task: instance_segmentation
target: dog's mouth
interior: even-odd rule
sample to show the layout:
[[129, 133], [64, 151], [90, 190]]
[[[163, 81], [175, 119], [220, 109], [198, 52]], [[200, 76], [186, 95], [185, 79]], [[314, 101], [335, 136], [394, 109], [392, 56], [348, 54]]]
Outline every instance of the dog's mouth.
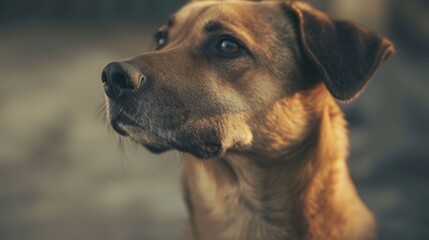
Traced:
[[110, 122], [111, 126], [115, 132], [124, 137], [136, 138], [136, 136], [147, 135], [148, 130], [136, 121], [129, 117], [125, 115], [116, 115], [118, 116], [111, 117], [111, 118]]
[[214, 158], [222, 154], [222, 145], [218, 143], [204, 143], [199, 145], [181, 146], [176, 146], [175, 149], [176, 149], [183, 152], [187, 152], [192, 154], [200, 159], [209, 159]]
[[158, 154], [164, 153], [172, 148], [171, 146], [163, 141], [158, 137], [156, 137], [147, 133], [148, 131], [143, 127], [135, 121], [126, 116], [118, 116], [111, 119], [110, 123], [113, 130], [123, 137], [127, 137], [139, 144], [142, 145], [152, 152]]
[[113, 129], [114, 130], [120, 135], [125, 137], [129, 136], [129, 133], [125, 130], [124, 126], [127, 125], [132, 125], [130, 126], [137, 125], [132, 120], [127, 117], [123, 116], [124, 117], [117, 117], [113, 118], [110, 122]]
[[221, 142], [217, 136], [217, 134], [200, 134], [200, 137], [196, 140], [192, 138], [193, 134], [183, 132], [179, 130], [176, 132], [168, 139], [158, 136], [161, 134], [151, 134], [148, 129], [142, 126], [136, 121], [133, 120], [126, 116], [116, 116], [110, 120], [111, 125], [115, 132], [124, 137], [128, 137], [138, 144], [142, 145], [151, 152], [156, 154], [160, 154], [173, 149], [183, 152], [188, 152], [201, 159], [209, 159], [214, 158], [220, 155], [224, 152]]

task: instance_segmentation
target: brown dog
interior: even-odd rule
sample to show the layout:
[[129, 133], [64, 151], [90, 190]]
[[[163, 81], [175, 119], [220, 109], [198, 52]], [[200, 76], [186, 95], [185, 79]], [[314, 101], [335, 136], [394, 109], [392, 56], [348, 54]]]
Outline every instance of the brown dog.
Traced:
[[350, 178], [346, 162], [348, 143], [344, 117], [335, 100], [349, 101], [360, 93], [376, 70], [394, 51], [392, 43], [360, 26], [344, 21], [336, 21], [305, 4], [276, 1], [201, 1], [187, 4], [155, 34], [156, 44], [148, 53], [122, 62], [111, 63], [104, 70], [102, 76], [106, 92], [108, 117], [113, 128], [120, 134], [128, 137], [156, 153], [177, 149], [184, 152], [184, 190], [190, 217], [190, 239], [268, 240], [273, 239], [361, 240], [375, 238], [375, 222], [373, 216], [360, 199]]

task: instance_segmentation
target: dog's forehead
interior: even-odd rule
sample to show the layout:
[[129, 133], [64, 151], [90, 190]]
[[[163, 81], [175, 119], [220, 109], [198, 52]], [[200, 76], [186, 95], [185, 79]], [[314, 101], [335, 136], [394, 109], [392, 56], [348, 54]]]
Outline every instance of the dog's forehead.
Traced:
[[192, 2], [186, 5], [179, 10], [175, 15], [175, 20], [179, 21], [183, 21], [190, 18], [191, 17], [200, 15], [199, 12], [212, 6], [216, 4], [216, 2], [212, 1], [203, 1], [199, 2]]
[[[201, 36], [202, 29], [210, 23], [219, 23], [236, 33], [239, 33], [240, 38], [248, 44], [252, 48], [258, 46], [258, 42], [266, 44], [270, 42], [270, 35], [272, 35], [273, 19], [280, 19], [273, 16], [277, 13], [281, 15], [280, 1], [266, 1], [260, 2], [233, 0], [225, 1], [204, 1], [192, 2], [186, 5], [176, 13], [172, 19], [174, 19], [174, 25], [171, 32], [171, 36], [178, 36], [187, 33], [189, 37]], [[191, 33], [197, 34], [192, 35]]]
[[213, 20], [217, 18], [222, 18], [241, 20], [240, 16], [245, 17], [246, 15], [245, 19], [249, 20], [251, 16], [260, 15], [260, 12], [258, 11], [271, 5], [279, 5], [279, 2], [275, 1], [263, 2], [255, 2], [251, 1], [235, 0], [218, 1], [198, 1], [189, 3], [180, 9], [175, 15], [175, 20], [179, 22], [184, 22], [194, 18], [214, 18]]

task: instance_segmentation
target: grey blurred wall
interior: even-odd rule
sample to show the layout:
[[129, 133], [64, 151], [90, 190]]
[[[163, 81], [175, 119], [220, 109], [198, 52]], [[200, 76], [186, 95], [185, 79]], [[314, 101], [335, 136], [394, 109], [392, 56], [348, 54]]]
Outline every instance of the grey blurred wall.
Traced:
[[110, 21], [139, 21], [143, 20], [150, 21], [159, 21], [186, 2], [185, 0], [158, 0], [154, 1], [136, 0], [13, 0], [2, 0], [0, 3], [0, 23], [39, 21], [66, 22], [79, 22], [83, 21], [91, 23]]

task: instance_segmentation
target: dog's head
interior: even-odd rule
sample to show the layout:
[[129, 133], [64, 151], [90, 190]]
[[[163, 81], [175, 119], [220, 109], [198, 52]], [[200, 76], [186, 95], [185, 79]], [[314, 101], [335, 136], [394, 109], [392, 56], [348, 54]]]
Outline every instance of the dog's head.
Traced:
[[285, 110], [289, 119], [283, 120], [286, 125], [290, 122], [295, 122], [291, 135], [299, 131], [306, 124], [302, 109], [306, 100], [303, 93], [322, 86], [323, 90], [340, 100], [350, 100], [360, 93], [380, 64], [394, 52], [393, 45], [387, 40], [363, 28], [345, 21], [336, 21], [324, 14], [304, 4], [281, 1], [198, 1], [187, 4], [167, 21], [155, 35], [155, 44], [147, 53], [125, 61], [112, 63], [105, 68], [102, 74], [106, 95], [108, 117], [112, 126], [120, 135], [127, 136], [157, 153], [173, 149], [191, 153], [200, 158], [210, 158], [226, 152], [249, 149], [260, 143], [255, 136], [271, 134], [267, 123], [272, 122], [270, 126], [276, 125], [275, 116], [267, 118], [276, 106]]

